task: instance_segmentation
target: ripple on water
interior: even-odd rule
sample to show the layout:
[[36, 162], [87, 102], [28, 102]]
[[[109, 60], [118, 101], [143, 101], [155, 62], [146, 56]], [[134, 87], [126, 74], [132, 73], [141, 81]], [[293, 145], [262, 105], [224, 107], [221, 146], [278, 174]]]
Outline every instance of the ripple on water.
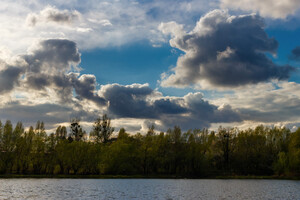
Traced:
[[186, 200], [193, 199], [235, 199], [239, 200], [250, 199], [285, 199], [289, 200], [300, 199], [300, 181], [278, 180], [213, 180], [165, 179], [0, 179], [0, 199], [73, 199], [146, 199], [154, 199], [173, 200], [182, 199]]

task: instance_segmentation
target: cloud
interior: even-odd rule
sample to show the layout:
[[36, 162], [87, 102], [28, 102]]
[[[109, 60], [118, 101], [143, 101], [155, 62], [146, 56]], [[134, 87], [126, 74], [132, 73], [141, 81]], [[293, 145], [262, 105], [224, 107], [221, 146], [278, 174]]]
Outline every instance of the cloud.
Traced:
[[[62, 101], [66, 101], [69, 102], [72, 97], [72, 90], [75, 86], [76, 80], [79, 76], [68, 72], [70, 72], [73, 70], [78, 70], [78, 66], [81, 60], [80, 57], [81, 56], [78, 50], [76, 43], [72, 41], [64, 39], [49, 39], [40, 41], [34, 44], [28, 49], [28, 53], [22, 56], [27, 64], [27, 68], [22, 81], [28, 90], [36, 90], [40, 91], [42, 90], [51, 89], [55, 91]], [[77, 84], [77, 91], [81, 85]], [[78, 79], [76, 82], [80, 82]]]
[[39, 14], [33, 13], [28, 14], [26, 20], [26, 24], [29, 26], [35, 26], [40, 23], [47, 23], [51, 22], [54, 23], [71, 25], [74, 22], [79, 19], [81, 15], [78, 11], [74, 10], [75, 11], [64, 10], [60, 10], [53, 6], [47, 6], [46, 8], [39, 12]]
[[39, 120], [43, 121], [50, 124], [53, 123], [59, 123], [63, 121], [63, 120], [67, 120], [69, 119], [69, 115], [72, 111], [72, 108], [63, 106], [62, 105], [46, 103], [47, 104], [29, 105], [25, 105], [18, 101], [14, 101], [9, 103], [5, 105], [5, 107], [0, 108], [1, 116], [1, 118], [8, 119], [13, 119], [16, 121], [22, 121], [25, 123], [33, 123]]
[[247, 11], [255, 12], [259, 12], [260, 15], [265, 17], [278, 18], [285, 18], [289, 15], [293, 15], [299, 8], [300, 10], [300, 5], [298, 0], [275, 0], [277, 1], [267, 0], [262, 1], [260, 0], [240, 0], [236, 1], [226, 0], [221, 0], [221, 7], [226, 8], [235, 9], [239, 9]]
[[203, 99], [203, 95], [200, 93], [190, 93], [183, 97], [165, 97], [156, 91], [151, 89], [147, 84], [142, 85], [140, 84], [126, 85], [113, 84], [102, 86], [98, 94], [109, 102], [108, 110], [111, 115], [117, 118], [134, 118], [158, 120], [161, 122], [160, 127], [165, 129], [170, 126], [179, 125], [186, 129], [190, 128], [209, 127], [211, 123], [218, 122], [240, 122], [241, 119], [238, 113], [232, 109], [229, 105], [221, 107], [216, 106]]
[[51, 39], [47, 40], [41, 40], [33, 44], [28, 50], [26, 54], [15, 56], [11, 56], [2, 52], [0, 60], [0, 119], [10, 119], [14, 121], [22, 121], [26, 123], [26, 126], [31, 125], [38, 120], [44, 121], [48, 124], [47, 128], [52, 128], [58, 123], [67, 122], [73, 117], [79, 117], [84, 121], [92, 121], [105, 112], [106, 105], [107, 101], [98, 95], [96, 87], [97, 85], [96, 76], [89, 74], [79, 74], [80, 69], [79, 66], [81, 60], [79, 51], [75, 42], [64, 39]]
[[95, 75], [89, 74], [84, 74], [77, 78], [76, 76], [72, 76], [72, 84], [74, 88], [77, 95], [79, 95], [80, 98], [84, 98], [92, 101], [96, 103], [101, 106], [105, 105], [106, 104], [106, 100], [96, 94], [96, 84], [97, 84]]
[[[117, 123], [112, 126], [125, 127], [135, 131], [140, 130], [145, 131], [150, 124], [154, 123], [158, 130], [164, 130], [175, 125], [179, 125], [184, 129], [210, 127], [214, 124], [244, 124], [248, 122], [259, 123], [283, 123], [294, 125], [300, 122], [299, 115], [300, 109], [299, 94], [300, 88], [299, 84], [285, 81], [261, 83], [253, 85], [245, 85], [243, 89], [235, 89], [231, 96], [210, 100], [205, 99], [201, 92], [189, 93], [182, 97], [170, 96], [165, 96], [156, 89], [150, 88], [148, 84], [133, 84], [129, 85], [111, 84], [103, 85], [98, 90], [96, 76], [92, 74], [80, 74], [79, 66], [81, 58], [76, 43], [69, 40], [59, 39], [52, 39], [48, 40], [41, 40], [30, 47], [26, 54], [14, 56], [1, 52], [0, 57], [0, 120], [11, 119], [15, 121], [23, 121], [28, 125], [34, 124], [36, 120], [43, 120], [51, 129], [59, 123], [67, 123], [73, 117], [80, 117], [83, 122], [91, 122], [106, 112]], [[232, 47], [215, 50], [215, 60], [225, 60], [238, 53], [239, 49]], [[174, 31], [174, 37], [184, 30], [179, 25]], [[206, 28], [204, 33], [213, 35], [214, 29]], [[178, 39], [186, 35], [182, 34]]]
[[187, 24], [193, 23], [194, 18], [217, 5], [212, 3], [218, 0], [213, 0], [208, 3], [204, 0], [184, 0], [180, 1], [176, 0], [154, 1], [134, 1], [130, 0], [114, 1], [96, 0], [98, 1], [85, 1], [84, 4], [80, 1], [75, 0], [61, 1], [54, 0], [44, 1], [33, 1], [29, 2], [22, 0], [13, 1], [9, 0], [1, 0], [0, 25], [1, 29], [0, 33], [1, 43], [16, 53], [23, 52], [31, 43], [37, 39], [60, 38], [65, 38], [76, 42], [81, 50], [118, 46], [134, 42], [148, 40], [154, 45], [159, 45], [165, 42], [161, 34], [157, 29], [158, 24], [162, 21], [175, 21]]
[[23, 69], [19, 67], [8, 66], [7, 68], [0, 71], [0, 95], [6, 92], [8, 92], [12, 90], [17, 84], [18, 86], [19, 80], [19, 79], [23, 71]]
[[153, 106], [157, 112], [159, 114], [157, 115], [164, 114], [178, 114], [187, 113], [188, 109], [184, 107], [183, 107], [179, 104], [175, 102], [177, 101], [173, 99], [163, 98], [162, 99], [158, 99], [154, 101]]
[[153, 90], [147, 85], [136, 84], [125, 86], [117, 84], [113, 84], [111, 85], [107, 85], [103, 86], [99, 92], [101, 96], [103, 96], [109, 103], [108, 111], [119, 117], [143, 118], [155, 118], [155, 113], [146, 101], [146, 97], [152, 94]]
[[158, 28], [165, 34], [169, 33], [172, 37], [170, 41], [170, 45], [175, 48], [179, 49], [186, 53], [178, 58], [176, 66], [168, 75], [163, 77], [161, 85], [165, 87], [185, 87], [193, 85], [199, 85], [203, 88], [219, 88], [225, 87], [230, 88], [267, 81], [273, 79], [277, 79], [281, 80], [289, 78], [289, 73], [295, 69], [290, 66], [279, 66], [271, 61], [264, 53], [274, 54], [277, 50], [278, 44], [276, 40], [268, 37], [264, 29], [264, 22], [259, 16], [255, 15], [230, 16], [226, 11], [218, 10], [214, 10], [201, 17], [192, 31], [188, 32], [184, 32], [183, 27], [174, 22], [166, 23], [162, 23]]
[[16, 56], [24, 62], [15, 62], [15, 66], [11, 66], [7, 64], [8, 60], [10, 63], [12, 59], [6, 56], [7, 61], [2, 62], [3, 68], [0, 72], [0, 92], [9, 92], [15, 89], [23, 90], [27, 90], [37, 94], [45, 95], [49, 95], [50, 89], [60, 100], [60, 101], [65, 103], [74, 101], [73, 89], [75, 91], [77, 100], [88, 100], [95, 103], [100, 106], [105, 106], [106, 102], [103, 98], [99, 97], [96, 92], [96, 86], [97, 84], [95, 75], [89, 75], [85, 74], [80, 76], [80, 74], [75, 72], [81, 69], [78, 66], [81, 60], [79, 51], [75, 42], [64, 39], [50, 39], [37, 42], [30, 47], [27, 54]]
[[240, 90], [236, 90], [233, 94], [226, 95], [222, 98], [212, 101], [213, 104], [230, 104], [232, 108], [238, 112], [240, 116], [243, 121], [249, 121], [253, 122], [257, 124], [262, 123], [283, 123], [300, 122], [300, 116], [299, 118], [300, 108], [300, 96], [298, 91], [300, 91], [300, 84], [294, 82], [280, 81], [279, 82], [263, 83], [258, 84], [249, 86]]
[[80, 54], [77, 47], [76, 43], [72, 41], [64, 39], [50, 39], [46, 40], [43, 40], [34, 45], [30, 47], [27, 55], [24, 55], [24, 59], [25, 59], [29, 66], [29, 72], [40, 72], [42, 71], [47, 73], [51, 73], [64, 72], [69, 70], [72, 65], [77, 66], [80, 62]]
[[[86, 121], [91, 123], [99, 116], [99, 112], [93, 112], [83, 107], [77, 107], [73, 104], [65, 104], [65, 105], [52, 102], [41, 103], [35, 104], [30, 103], [30, 99], [26, 99], [21, 101], [20, 100], [12, 101], [8, 103], [3, 106], [0, 106], [0, 119], [3, 121], [8, 119], [13, 121], [14, 123], [18, 121], [22, 121], [25, 127], [33, 126], [39, 120], [45, 122], [46, 128], [47, 129], [52, 131], [60, 124], [66, 123], [65, 124], [67, 127], [71, 120], [74, 116], [81, 119], [83, 125]], [[87, 126], [84, 126], [85, 130], [88, 130], [85, 128], [92, 128]]]
[[295, 47], [292, 51], [292, 55], [291, 53], [290, 59], [294, 60], [298, 60], [299, 62], [300, 58], [300, 46]]

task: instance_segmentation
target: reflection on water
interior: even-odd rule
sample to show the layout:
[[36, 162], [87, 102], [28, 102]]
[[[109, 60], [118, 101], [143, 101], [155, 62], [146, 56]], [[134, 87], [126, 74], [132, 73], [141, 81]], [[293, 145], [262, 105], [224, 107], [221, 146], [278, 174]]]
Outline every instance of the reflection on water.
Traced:
[[178, 180], [172, 179], [0, 179], [0, 199], [106, 199], [179, 199], [244, 199], [292, 199], [290, 200], [300, 199], [300, 181], [276, 180], [192, 180], [182, 179]]

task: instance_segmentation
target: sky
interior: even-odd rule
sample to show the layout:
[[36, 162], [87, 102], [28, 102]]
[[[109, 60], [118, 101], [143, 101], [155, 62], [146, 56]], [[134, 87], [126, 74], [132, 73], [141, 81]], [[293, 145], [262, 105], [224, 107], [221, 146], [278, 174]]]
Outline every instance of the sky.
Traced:
[[300, 126], [300, 0], [239, 0], [235, 1], [225, 0], [113, 0], [109, 1], [97, 0], [86, 1], [72, 0], [61, 1], [57, 0], [42, 1], [36, 0], [2, 0], [0, 7], [0, 121], [10, 120], [14, 123], [21, 121], [27, 126], [34, 125], [37, 120], [44, 121], [48, 132], [54, 131], [58, 125], [69, 125], [71, 118], [79, 118], [84, 129], [90, 130], [96, 118], [108, 113], [116, 130], [122, 127], [132, 133], [140, 132], [145, 133], [150, 125], [154, 125], [157, 131], [164, 131], [177, 125], [184, 130], [199, 128], [216, 129], [220, 126], [226, 127], [251, 128], [261, 124], [268, 126], [284, 126], [293, 130]]

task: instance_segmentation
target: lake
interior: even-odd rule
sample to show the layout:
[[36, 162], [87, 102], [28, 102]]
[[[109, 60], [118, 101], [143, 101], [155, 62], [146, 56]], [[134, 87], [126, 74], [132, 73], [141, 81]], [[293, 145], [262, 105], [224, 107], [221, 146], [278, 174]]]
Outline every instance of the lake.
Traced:
[[224, 180], [214, 179], [136, 179], [0, 179], [0, 199], [73, 199], [135, 199], [160, 199], [171, 200], [180, 199], [184, 200], [193, 199], [233, 199], [237, 200], [256, 199], [271, 199], [269, 200], [280, 199], [290, 200], [300, 199], [300, 181], [282, 180], [244, 180], [228, 179]]

